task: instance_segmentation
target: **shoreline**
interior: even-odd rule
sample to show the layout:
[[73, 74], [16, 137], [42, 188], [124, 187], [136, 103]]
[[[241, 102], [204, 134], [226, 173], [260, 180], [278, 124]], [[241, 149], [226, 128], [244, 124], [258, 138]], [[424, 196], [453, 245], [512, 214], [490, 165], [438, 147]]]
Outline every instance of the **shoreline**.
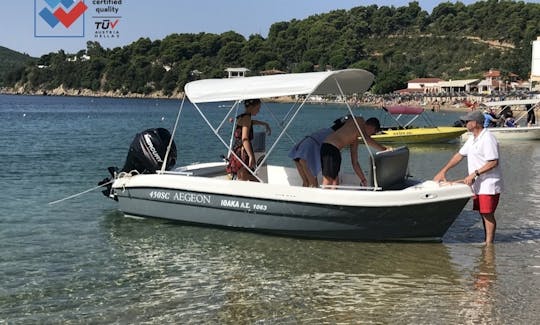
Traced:
[[67, 89], [62, 86], [51, 90], [40, 89], [38, 90], [29, 91], [21, 87], [17, 88], [9, 87], [4, 87], [0, 88], [0, 94], [7, 95], [36, 96], [72, 97], [84, 97], [107, 98], [124, 98], [157, 99], [183, 99], [183, 92], [174, 92], [170, 95], [165, 95], [162, 91], [154, 92], [148, 94], [134, 93], [129, 92], [127, 93], [123, 93], [119, 90], [113, 91], [95, 91], [88, 89]]
[[[184, 93], [176, 91], [170, 95], [165, 95], [162, 91], [154, 92], [148, 94], [134, 93], [123, 93], [120, 91], [93, 91], [89, 89], [67, 89], [60, 87], [50, 90], [41, 89], [33, 91], [29, 91], [21, 87], [17, 88], [9, 87], [1, 87], [0, 94], [5, 95], [36, 96], [73, 97], [106, 98], [135, 99], [183, 99]], [[378, 96], [369, 95], [363, 100], [349, 101], [349, 105], [353, 107], [366, 106], [376, 108], [385, 105], [403, 105], [418, 106], [434, 112], [468, 112], [472, 109], [462, 103], [439, 103], [435, 99], [435, 105], [431, 102], [427, 103], [423, 103], [416, 100], [401, 100], [401, 96], [390, 101], [383, 100], [384, 95]], [[313, 105], [345, 105], [344, 101], [326, 100], [312, 100], [306, 102]], [[286, 96], [269, 99], [267, 102], [278, 103], [294, 103], [296, 100], [291, 96]], [[449, 97], [439, 97], [442, 98], [451, 98]]]
[[[435, 106], [431, 106], [428, 104], [418, 103], [420, 102], [412, 100], [410, 101], [390, 101], [384, 102], [384, 106], [398, 105], [422, 107], [425, 111], [429, 110], [435, 112], [468, 112], [472, 109], [463, 104], [447, 104]], [[348, 103], [353, 108], [362, 106], [363, 107], [382, 108], [383, 103], [378, 96], [375, 101], [371, 96], [367, 96], [366, 100], [349, 101]], [[309, 100], [305, 103], [315, 105], [345, 105], [344, 101], [326, 100], [317, 101], [319, 100]], [[291, 97], [278, 97], [268, 101], [270, 102], [281, 103], [293, 103], [296, 101]]]

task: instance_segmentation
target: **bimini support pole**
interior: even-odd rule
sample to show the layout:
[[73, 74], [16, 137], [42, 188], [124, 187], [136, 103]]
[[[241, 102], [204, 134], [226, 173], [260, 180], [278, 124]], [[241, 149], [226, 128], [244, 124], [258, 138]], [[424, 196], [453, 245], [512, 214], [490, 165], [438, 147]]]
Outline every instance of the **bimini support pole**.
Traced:
[[[305, 96], [305, 98], [295, 111], [292, 116], [285, 125], [277, 138], [274, 142], [269, 150], [263, 159], [260, 164], [261, 167], [267, 159], [270, 155], [270, 154], [274, 149], [277, 144], [281, 139], [286, 132], [292, 122], [293, 121], [300, 110], [305, 104], [311, 93]], [[258, 171], [259, 167], [257, 167], [255, 171], [256, 172]]]
[[162, 166], [161, 165], [160, 173], [162, 173], [165, 171], [168, 158], [172, 144], [173, 143], [175, 134], [183, 108], [185, 102], [185, 98], [187, 96], [184, 94], [175, 123], [171, 137], [168, 145], [167, 148]]
[[[207, 124], [214, 134], [231, 154], [235, 156], [238, 160], [257, 180], [262, 183], [263, 181], [244, 163], [232, 149], [230, 144], [229, 146], [218, 132], [218, 129], [215, 129], [210, 122], [206, 116], [201, 110], [199, 106], [195, 103], [193, 103], [194, 106], [198, 112], [205, 122]], [[235, 124], [234, 127], [236, 126]]]
[[[283, 126], [283, 121], [280, 121], [275, 115], [271, 109], [267, 109], [267, 110], [272, 117], [273, 119], [279, 126], [281, 129]], [[293, 144], [297, 142], [296, 141], [288, 132], [285, 132], [285, 134]], [[263, 101], [262, 103], [263, 107], [266, 107], [265, 103]], [[294, 109], [294, 107], [298, 101], [298, 99], [293, 106]], [[288, 115], [290, 113], [287, 113], [287, 117]]]
[[525, 114], [523, 114], [516, 120], [515, 121], [516, 124], [521, 120], [528, 115], [529, 111], [533, 110], [539, 107], [540, 107], [540, 103], [532, 104], [530, 108], [526, 110]]

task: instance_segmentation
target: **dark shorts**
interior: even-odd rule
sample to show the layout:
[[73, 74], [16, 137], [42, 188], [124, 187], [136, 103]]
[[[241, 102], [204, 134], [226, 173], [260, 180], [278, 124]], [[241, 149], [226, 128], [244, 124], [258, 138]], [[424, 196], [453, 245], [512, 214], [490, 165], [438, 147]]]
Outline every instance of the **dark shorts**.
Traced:
[[527, 117], [527, 123], [534, 124], [536, 124], [536, 120], [534, 111], [529, 111]]
[[333, 179], [337, 178], [340, 170], [341, 160], [341, 154], [339, 149], [332, 145], [327, 143], [323, 143], [321, 147], [321, 157], [322, 175], [329, 178]]
[[478, 194], [480, 195], [475, 195], [473, 199], [473, 210], [477, 210], [482, 214], [489, 214], [494, 213], [498, 205], [500, 194], [489, 195], [483, 194]]

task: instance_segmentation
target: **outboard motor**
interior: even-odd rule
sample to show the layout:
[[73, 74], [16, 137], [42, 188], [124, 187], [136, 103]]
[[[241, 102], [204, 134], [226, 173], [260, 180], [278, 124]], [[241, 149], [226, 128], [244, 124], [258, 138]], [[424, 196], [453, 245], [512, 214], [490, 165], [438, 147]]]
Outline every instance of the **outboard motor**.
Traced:
[[[142, 174], [150, 174], [154, 173], [161, 168], [165, 157], [166, 150], [171, 138], [169, 131], [163, 128], [157, 128], [153, 129], [149, 129], [137, 134], [131, 144], [129, 150], [124, 166], [121, 171], [128, 172], [135, 170]], [[177, 153], [175, 143], [173, 141], [166, 165], [166, 170], [170, 170], [175, 165]]]
[[[148, 129], [137, 134], [131, 143], [125, 163], [122, 169], [119, 171], [117, 167], [109, 167], [108, 170], [111, 175], [111, 178], [105, 178], [97, 184], [102, 185], [109, 183], [119, 172], [124, 172], [129, 173], [135, 171], [141, 174], [152, 174], [161, 169], [171, 137], [170, 132], [163, 128]], [[173, 140], [166, 164], [166, 171], [171, 169], [175, 166], [177, 155], [176, 146]], [[112, 184], [108, 184], [102, 192], [105, 196], [109, 197]]]

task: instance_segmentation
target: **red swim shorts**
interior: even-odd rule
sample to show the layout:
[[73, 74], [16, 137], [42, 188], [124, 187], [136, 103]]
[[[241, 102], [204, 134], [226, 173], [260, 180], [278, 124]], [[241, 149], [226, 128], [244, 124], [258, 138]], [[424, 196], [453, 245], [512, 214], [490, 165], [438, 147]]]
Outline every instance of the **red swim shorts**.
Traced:
[[473, 198], [473, 210], [477, 210], [482, 214], [487, 214], [494, 213], [497, 207], [499, 200], [500, 194], [495, 194], [491, 195], [487, 194], [478, 194], [480, 195], [475, 195]]

